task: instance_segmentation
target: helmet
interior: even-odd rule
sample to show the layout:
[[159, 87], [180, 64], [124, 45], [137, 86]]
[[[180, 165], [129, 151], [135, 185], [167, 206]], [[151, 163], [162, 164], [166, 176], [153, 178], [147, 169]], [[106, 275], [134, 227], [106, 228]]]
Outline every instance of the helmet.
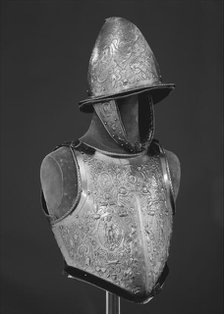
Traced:
[[159, 67], [152, 51], [141, 32], [132, 22], [120, 17], [111, 17], [106, 20], [98, 36], [90, 58], [88, 72], [89, 96], [88, 98], [79, 102], [80, 110], [86, 112], [93, 112], [92, 104], [120, 98], [135, 94], [150, 92], [154, 104], [166, 97], [175, 86], [174, 84], [166, 84], [162, 83]]

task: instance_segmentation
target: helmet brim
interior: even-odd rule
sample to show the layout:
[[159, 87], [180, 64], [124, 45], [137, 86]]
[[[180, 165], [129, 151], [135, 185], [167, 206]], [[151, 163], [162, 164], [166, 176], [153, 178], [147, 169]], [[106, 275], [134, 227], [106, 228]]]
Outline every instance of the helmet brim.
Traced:
[[92, 105], [96, 103], [102, 102], [114, 99], [118, 99], [141, 93], [149, 93], [151, 94], [153, 99], [153, 103], [155, 104], [159, 102], [169, 95], [170, 92], [175, 88], [175, 84], [171, 83], [167, 83], [169, 84], [160, 84], [155, 86], [145, 87], [128, 90], [124, 92], [116, 94], [104, 96], [99, 96], [97, 97], [91, 96], [86, 99], [79, 102], [79, 107], [80, 111], [84, 112], [89, 113], [93, 112], [93, 108]]

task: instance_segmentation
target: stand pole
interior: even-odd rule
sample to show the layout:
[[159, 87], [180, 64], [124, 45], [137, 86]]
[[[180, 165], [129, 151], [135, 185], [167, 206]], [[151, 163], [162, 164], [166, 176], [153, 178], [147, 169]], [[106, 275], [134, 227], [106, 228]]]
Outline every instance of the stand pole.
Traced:
[[120, 297], [119, 297], [116, 295], [107, 291], [106, 292], [106, 314], [120, 314]]

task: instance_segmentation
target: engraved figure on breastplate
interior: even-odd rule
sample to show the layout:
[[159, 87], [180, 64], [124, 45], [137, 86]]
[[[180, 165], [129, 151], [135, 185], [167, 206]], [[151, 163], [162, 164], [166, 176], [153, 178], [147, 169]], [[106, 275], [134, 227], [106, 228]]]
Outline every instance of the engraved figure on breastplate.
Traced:
[[89, 96], [78, 104], [81, 112], [92, 113], [92, 119], [88, 130], [81, 138], [58, 146], [45, 157], [41, 165], [42, 202], [44, 211], [49, 220], [56, 240], [64, 259], [66, 273], [71, 277], [81, 279], [135, 302], [146, 303], [160, 291], [168, 272], [167, 261], [169, 252], [176, 198], [178, 193], [180, 178], [180, 163], [175, 154], [164, 149], [154, 137], [154, 106], [168, 95], [174, 88], [174, 84], [163, 83], [155, 56], [141, 32], [134, 24], [124, 18], [114, 17], [107, 19], [100, 31], [91, 55], [88, 72]]

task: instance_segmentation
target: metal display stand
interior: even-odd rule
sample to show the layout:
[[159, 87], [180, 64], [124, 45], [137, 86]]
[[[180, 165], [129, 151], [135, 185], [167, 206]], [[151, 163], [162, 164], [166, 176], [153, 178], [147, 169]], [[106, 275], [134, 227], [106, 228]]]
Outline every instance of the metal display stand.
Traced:
[[106, 292], [106, 314], [120, 314], [120, 297], [119, 297], [116, 295], [107, 291]]

